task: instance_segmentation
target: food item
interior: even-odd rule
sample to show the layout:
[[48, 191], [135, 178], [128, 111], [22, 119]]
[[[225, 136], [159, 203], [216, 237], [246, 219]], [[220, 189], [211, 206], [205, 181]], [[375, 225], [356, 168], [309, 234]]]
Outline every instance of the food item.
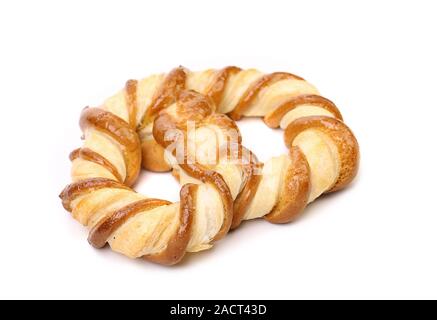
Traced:
[[[273, 223], [285, 223], [297, 218], [307, 204], [322, 194], [343, 188], [355, 177], [358, 168], [359, 154], [358, 144], [351, 130], [343, 123], [341, 114], [332, 102], [320, 96], [315, 88], [300, 77], [283, 72], [264, 75], [255, 69], [243, 70], [236, 67], [195, 72], [179, 67], [166, 74], [153, 75], [140, 81], [129, 80], [124, 89], [104, 102], [100, 108], [84, 108], [80, 121], [84, 136], [84, 145], [71, 153], [73, 183], [66, 187], [60, 196], [64, 206], [80, 222], [91, 229], [88, 242], [99, 248], [108, 243], [112, 249], [132, 258], [141, 257], [164, 264], [174, 264], [181, 260], [185, 253], [205, 250], [244, 220], [262, 217]], [[244, 116], [260, 116], [272, 128], [280, 127], [285, 129], [285, 142], [290, 151], [288, 155], [273, 158], [263, 164], [241, 144], [241, 136], [234, 121]], [[180, 202], [174, 203], [141, 195], [130, 188], [137, 178], [142, 163], [143, 168], [154, 171], [172, 171], [181, 183]]]

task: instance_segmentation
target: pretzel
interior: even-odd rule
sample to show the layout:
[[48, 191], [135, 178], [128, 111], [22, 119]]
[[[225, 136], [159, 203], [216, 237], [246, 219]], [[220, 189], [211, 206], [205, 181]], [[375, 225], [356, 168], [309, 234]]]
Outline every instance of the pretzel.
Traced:
[[[341, 115], [334, 103], [319, 95], [315, 87], [296, 75], [280, 72], [265, 75], [254, 69], [245, 70], [235, 67], [195, 72], [179, 67], [166, 74], [153, 75], [140, 81], [128, 80], [125, 88], [96, 108], [84, 108], [80, 118], [80, 125], [84, 135], [84, 145], [70, 154], [73, 183], [67, 186], [60, 195], [64, 208], [72, 213], [74, 218], [90, 229], [89, 243], [98, 249], [108, 244], [114, 250], [132, 258], [142, 258], [169, 265], [179, 262], [187, 252], [195, 252], [209, 249], [214, 242], [224, 237], [230, 229], [238, 227], [242, 221], [261, 217], [273, 223], [285, 223], [295, 220], [308, 204], [324, 193], [340, 190], [350, 183], [357, 174], [359, 159], [359, 147], [353, 133], [344, 123]], [[259, 162], [254, 154], [243, 146], [238, 128], [234, 121], [244, 117], [262, 117], [269, 127], [285, 129], [284, 140], [290, 154], [272, 158], [264, 163]], [[181, 183], [180, 201], [175, 203], [138, 194], [131, 188], [138, 176], [141, 165], [149, 171], [172, 171]]]

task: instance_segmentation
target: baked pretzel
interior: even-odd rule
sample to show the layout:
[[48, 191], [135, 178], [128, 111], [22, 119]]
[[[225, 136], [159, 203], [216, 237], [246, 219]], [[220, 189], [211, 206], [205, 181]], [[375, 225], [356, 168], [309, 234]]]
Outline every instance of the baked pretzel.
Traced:
[[[109, 243], [112, 249], [132, 258], [141, 257], [164, 264], [174, 264], [181, 260], [185, 253], [205, 250], [244, 220], [262, 217], [273, 223], [286, 223], [298, 217], [307, 204], [324, 193], [339, 190], [351, 182], [357, 173], [359, 160], [358, 144], [351, 130], [343, 123], [341, 114], [333, 102], [320, 96], [313, 86], [298, 76], [281, 72], [265, 75], [254, 69], [242, 70], [236, 67], [195, 72], [179, 67], [166, 74], [153, 75], [140, 81], [129, 80], [124, 89], [108, 99], [99, 108], [85, 108], [81, 114], [80, 125], [84, 135], [84, 145], [71, 153], [73, 183], [66, 187], [60, 195], [64, 207], [80, 222], [90, 228], [89, 242], [98, 249]], [[258, 162], [255, 156], [241, 145], [241, 137], [234, 121], [244, 116], [261, 116], [269, 127], [285, 129], [284, 139], [290, 154], [273, 158], [264, 163]], [[180, 202], [173, 203], [140, 195], [130, 188], [137, 178], [142, 163], [143, 168], [154, 171], [167, 171], [172, 169], [181, 182]], [[216, 160], [210, 163], [205, 155], [213, 149]], [[190, 123], [195, 127], [195, 135], [190, 137], [189, 128]], [[236, 137], [231, 144], [228, 131], [234, 132]], [[216, 156], [224, 148], [226, 157]], [[183, 150], [182, 155], [177, 154], [179, 148]]]

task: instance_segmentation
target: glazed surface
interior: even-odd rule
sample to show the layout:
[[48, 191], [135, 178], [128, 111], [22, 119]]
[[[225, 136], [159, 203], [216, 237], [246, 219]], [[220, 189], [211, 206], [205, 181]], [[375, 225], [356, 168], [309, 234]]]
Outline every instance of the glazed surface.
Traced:
[[[236, 228], [242, 221], [263, 217], [272, 223], [287, 223], [297, 218], [308, 203], [324, 193], [341, 189], [350, 183], [357, 173], [359, 160], [358, 144], [352, 132], [344, 123], [340, 112], [333, 102], [319, 95], [316, 88], [299, 76], [283, 72], [264, 74], [254, 69], [242, 70], [236, 66], [195, 72], [179, 67], [166, 74], [153, 75], [141, 80], [129, 80], [124, 88], [98, 107], [84, 109], [79, 123], [84, 134], [84, 145], [71, 153], [73, 183], [65, 188], [61, 195], [65, 209], [71, 212], [74, 218], [90, 229], [89, 242], [98, 249], [108, 243], [113, 250], [132, 258], [142, 257], [163, 264], [173, 264], [180, 261], [185, 253], [208, 249], [232, 228]], [[244, 117], [262, 117], [269, 127], [285, 129], [284, 139], [291, 152], [261, 163], [243, 145], [235, 120]], [[179, 202], [175, 203], [138, 194], [131, 187], [137, 178], [141, 165], [148, 171], [173, 171], [182, 185]], [[220, 156], [224, 149], [226, 156]]]

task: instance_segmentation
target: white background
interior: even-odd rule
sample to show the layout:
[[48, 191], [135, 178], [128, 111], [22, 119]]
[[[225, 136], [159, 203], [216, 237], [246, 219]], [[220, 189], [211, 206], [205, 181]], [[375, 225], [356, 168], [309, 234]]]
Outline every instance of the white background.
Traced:
[[[437, 58], [436, 37], [437, 25], [435, 1], [222, 1], [94, 1], [1, 1], [0, 8], [0, 84], [1, 135], [0, 298], [230, 298], [437, 298], [437, 225], [436, 194]], [[178, 266], [164, 267], [140, 260], [132, 261], [109, 250], [95, 250], [86, 242], [87, 232], [62, 207], [57, 195], [69, 181], [68, 152], [80, 145], [79, 114], [84, 106], [97, 104], [123, 86], [126, 80], [168, 70], [180, 64], [193, 70], [231, 65], [257, 68], [266, 72], [287, 71], [303, 76], [318, 87], [323, 95], [335, 101], [360, 142], [362, 157], [360, 173], [354, 184], [345, 191], [318, 199], [296, 223], [283, 226], [272, 225], [262, 220], [247, 222], [207, 252], [191, 255]], [[264, 160], [283, 151], [281, 132], [272, 132], [258, 120], [241, 122], [245, 143]], [[177, 200], [178, 186], [170, 176], [143, 173], [137, 190], [151, 196]]]

